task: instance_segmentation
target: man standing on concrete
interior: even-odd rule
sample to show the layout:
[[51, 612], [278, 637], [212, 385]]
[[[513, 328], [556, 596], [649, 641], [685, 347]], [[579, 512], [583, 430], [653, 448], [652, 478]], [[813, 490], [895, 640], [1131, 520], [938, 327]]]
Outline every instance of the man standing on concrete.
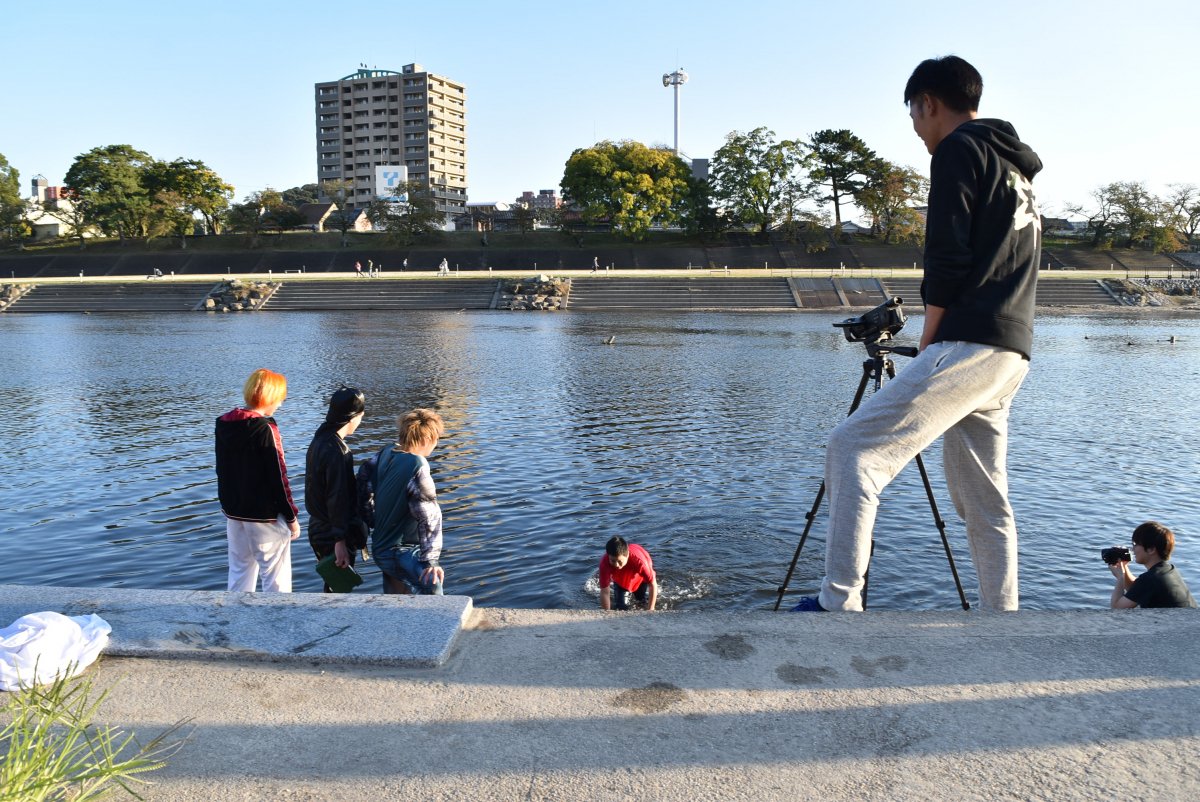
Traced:
[[659, 589], [651, 557], [643, 547], [637, 544], [628, 544], [622, 537], [614, 536], [606, 544], [605, 552], [600, 561], [599, 573], [600, 605], [603, 610], [629, 610], [629, 595], [646, 606], [651, 612], [655, 610]]
[[[309, 446], [306, 458], [305, 505], [309, 516], [308, 533], [310, 544], [319, 560], [331, 554], [335, 555], [336, 567], [345, 568], [353, 566], [355, 553], [366, 546], [366, 528], [358, 514], [358, 496], [352, 454], [344, 440], [356, 431], [363, 417], [365, 408], [364, 395], [357, 389], [343, 387], [332, 394], [325, 421], [318, 429]], [[324, 591], [331, 592], [327, 584]]]
[[1043, 164], [1006, 121], [977, 118], [983, 80], [975, 68], [956, 55], [923, 61], [910, 76], [903, 95], [915, 130], [932, 156], [922, 293], [926, 308], [919, 356], [832, 432], [828, 445], [825, 478], [830, 500], [825, 574], [819, 597], [803, 599], [795, 609], [860, 611], [879, 493], [913, 457], [942, 435], [945, 473], [954, 507], [965, 521], [971, 555], [978, 575], [981, 608], [991, 610], [1018, 609], [1017, 531], [1008, 496], [1006, 469], [1007, 425], [1010, 405], [1028, 370], [1041, 232], [1031, 181]]

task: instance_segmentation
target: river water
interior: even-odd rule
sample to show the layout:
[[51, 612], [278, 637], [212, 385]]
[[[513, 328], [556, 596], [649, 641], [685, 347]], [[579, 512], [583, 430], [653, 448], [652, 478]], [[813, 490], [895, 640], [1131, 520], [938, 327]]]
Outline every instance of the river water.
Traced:
[[[374, 312], [214, 315], [0, 315], [0, 401], [10, 420], [0, 432], [0, 535], [7, 549], [3, 582], [94, 587], [225, 589], [225, 540], [212, 465], [212, 420], [240, 402], [240, 386], [252, 369], [265, 365], [288, 376], [290, 396], [277, 415], [298, 503], [302, 506], [304, 453], [331, 391], [345, 381], [368, 395], [367, 416], [350, 445], [360, 456], [389, 442], [398, 412], [429, 405], [442, 413], [448, 431], [431, 460], [445, 516], [447, 590], [488, 606], [574, 608], [596, 605], [596, 565], [606, 539], [616, 533], [651, 550], [669, 608], [689, 609], [771, 608], [820, 482], [826, 434], [848, 410], [866, 353], [831, 327], [838, 313], [742, 314], [550, 314]], [[1016, 402], [1011, 422], [1010, 483], [1021, 534], [1022, 605], [1035, 610], [1106, 606], [1112, 580], [1097, 554], [1102, 546], [1126, 542], [1134, 524], [1155, 517], [1179, 535], [1175, 564], [1200, 586], [1200, 456], [1195, 431], [1200, 412], [1200, 318], [1186, 315], [1086, 313], [1040, 316], [1032, 371]], [[871, 577], [871, 606], [880, 609], [956, 609], [957, 594], [915, 469], [911, 465], [884, 494]], [[974, 601], [975, 584], [961, 524], [949, 503], [937, 445], [925, 455], [968, 597]], [[823, 510], [790, 585], [795, 592], [815, 591], [822, 570]], [[297, 591], [320, 590], [304, 537], [293, 545]], [[914, 314], [899, 341], [914, 340], [922, 322]], [[367, 590], [379, 584], [367, 565]]]

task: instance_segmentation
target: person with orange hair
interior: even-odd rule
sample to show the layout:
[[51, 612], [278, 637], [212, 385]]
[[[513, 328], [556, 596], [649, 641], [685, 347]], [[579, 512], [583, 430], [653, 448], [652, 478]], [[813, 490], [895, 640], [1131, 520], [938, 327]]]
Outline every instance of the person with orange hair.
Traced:
[[287, 473], [281, 436], [273, 416], [288, 394], [285, 376], [260, 368], [253, 372], [243, 387], [244, 407], [238, 407], [216, 419], [215, 434], [216, 468], [220, 504], [227, 521], [228, 553], [228, 591], [254, 592], [261, 573], [263, 592], [292, 592], [291, 544], [300, 534], [297, 507], [293, 501]]

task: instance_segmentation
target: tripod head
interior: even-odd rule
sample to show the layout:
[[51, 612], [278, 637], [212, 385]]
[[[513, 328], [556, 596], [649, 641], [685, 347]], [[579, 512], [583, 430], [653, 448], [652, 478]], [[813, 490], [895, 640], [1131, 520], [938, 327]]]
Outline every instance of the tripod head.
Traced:
[[917, 347], [909, 346], [899, 346], [890, 344], [891, 339], [890, 335], [875, 342], [864, 343], [868, 353], [872, 360], [880, 359], [890, 354], [894, 354], [907, 357], [916, 357], [920, 351]]

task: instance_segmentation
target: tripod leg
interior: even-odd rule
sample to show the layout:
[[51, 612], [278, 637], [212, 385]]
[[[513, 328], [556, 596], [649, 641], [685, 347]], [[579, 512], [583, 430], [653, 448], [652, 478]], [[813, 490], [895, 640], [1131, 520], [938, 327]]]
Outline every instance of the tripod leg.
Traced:
[[874, 538], [872, 536], [870, 547], [868, 566], [867, 570], [864, 573], [864, 581], [862, 595], [862, 604], [864, 612], [867, 608], [867, 604], [869, 587], [870, 560], [873, 559], [875, 544]]
[[[810, 510], [806, 515], [807, 522], [784, 580], [777, 590], [777, 599], [773, 610], [778, 611], [792, 577], [801, 552], [804, 546], [826, 490], [825, 482], [822, 481], [815, 500]], [[863, 371], [855, 394], [847, 415], [851, 415], [859, 407], [869, 381], [874, 376], [878, 374], [881, 366], [877, 359], [863, 361]]]
[[773, 610], [778, 612], [787, 588], [791, 580], [800, 555], [806, 541], [825, 492], [825, 483], [822, 482], [813, 505], [806, 515], [807, 522], [782, 585], [778, 589], [777, 599]]
[[964, 610], [969, 610], [970, 606], [965, 596], [945, 530], [945, 522], [941, 517], [921, 454], [917, 454], [915, 461], [918, 467], [936, 527], [939, 532], [960, 600], [961, 605]]

